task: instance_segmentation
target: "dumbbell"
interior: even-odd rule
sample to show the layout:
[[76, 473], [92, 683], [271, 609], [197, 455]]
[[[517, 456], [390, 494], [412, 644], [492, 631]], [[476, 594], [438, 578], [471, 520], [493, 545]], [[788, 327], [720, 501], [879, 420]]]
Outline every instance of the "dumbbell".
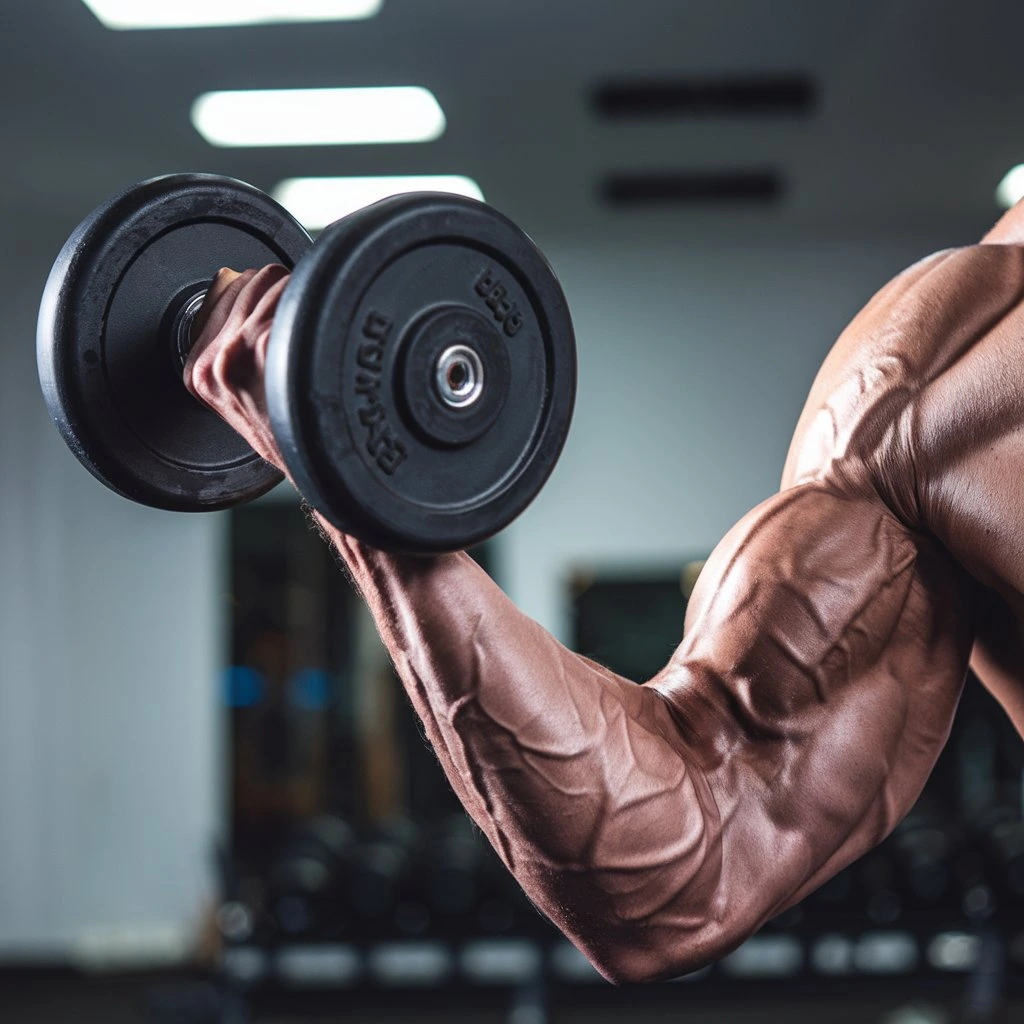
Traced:
[[420, 829], [408, 818], [394, 817], [376, 824], [359, 845], [353, 861], [349, 897], [352, 908], [360, 915], [360, 932], [375, 938], [384, 938], [394, 934], [395, 930], [417, 933], [430, 925], [429, 914], [418, 898], [416, 879], [421, 840]]
[[270, 871], [271, 909], [277, 924], [285, 932], [293, 935], [316, 930], [322, 935], [341, 933], [347, 925], [346, 896], [357, 846], [357, 834], [346, 821], [336, 815], [326, 814], [303, 822], [293, 829], [273, 860]]
[[566, 301], [554, 273], [528, 236], [496, 210], [473, 200], [446, 194], [416, 193], [388, 198], [331, 225], [314, 244], [299, 223], [269, 196], [242, 182], [213, 175], [177, 174], [144, 181], [101, 205], [71, 234], [52, 268], [41, 303], [37, 335], [38, 372], [49, 411], [70, 449], [100, 481], [127, 499], [178, 512], [222, 509], [256, 497], [278, 484], [281, 476], [184, 388], [183, 369], [193, 337], [192, 323], [218, 270], [283, 264], [292, 274], [274, 317], [267, 354], [266, 393], [272, 429], [289, 473], [308, 502], [336, 526], [376, 547], [413, 553], [463, 549], [500, 531], [530, 504], [554, 468], [569, 429], [575, 394], [575, 341]]

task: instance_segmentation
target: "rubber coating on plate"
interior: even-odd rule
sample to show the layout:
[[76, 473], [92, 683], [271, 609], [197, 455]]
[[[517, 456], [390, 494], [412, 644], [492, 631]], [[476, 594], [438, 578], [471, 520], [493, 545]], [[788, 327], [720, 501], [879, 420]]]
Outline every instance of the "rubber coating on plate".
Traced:
[[[452, 195], [420, 193], [386, 199], [329, 227], [297, 265], [276, 312], [268, 355], [267, 395], [273, 430], [289, 470], [305, 497], [335, 525], [381, 548], [419, 553], [462, 549], [501, 530], [531, 502], [554, 468], [569, 429], [576, 387], [575, 340], [566, 301], [554, 273], [530, 239], [508, 219], [484, 204]], [[461, 409], [445, 408], [436, 401], [435, 355], [460, 344], [471, 348], [486, 376], [480, 400]]]
[[93, 475], [119, 494], [146, 505], [183, 512], [223, 508], [262, 494], [282, 479], [228, 425], [189, 395], [183, 384], [175, 329], [183, 305], [202, 293], [222, 266], [241, 271], [279, 262], [291, 269], [312, 244], [308, 234], [281, 206], [252, 186], [216, 175], [180, 174], [151, 179], [129, 189], [97, 208], [73, 233], [58, 256], [45, 287], [37, 329], [37, 359], [42, 390], [53, 419], [71, 450]]

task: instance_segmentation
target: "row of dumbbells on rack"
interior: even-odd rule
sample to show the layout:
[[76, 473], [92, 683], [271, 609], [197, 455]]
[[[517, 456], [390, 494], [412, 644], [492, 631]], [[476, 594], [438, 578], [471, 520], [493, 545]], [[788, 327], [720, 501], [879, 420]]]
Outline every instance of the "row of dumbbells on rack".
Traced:
[[[566, 980], [593, 980], [586, 965], [528, 901], [469, 818], [457, 814], [425, 828], [401, 818], [360, 832], [340, 817], [327, 815], [300, 824], [284, 839], [262, 873], [229, 881], [217, 919], [227, 950], [293, 955], [296, 949], [347, 949], [353, 965], [372, 948], [397, 945], [422, 951], [429, 942], [453, 950], [468, 944], [505, 944], [523, 962], [517, 943], [528, 943], [533, 959], [554, 953]], [[924, 969], [963, 972], [976, 967], [981, 935], [999, 932], [1024, 967], [1024, 822], [1011, 808], [989, 811], [968, 828], [954, 825], [937, 810], [918, 807], [883, 845], [776, 919], [712, 973], [730, 977], [788, 977], [806, 970], [825, 975], [912, 973]], [[251, 969], [251, 981], [265, 973], [265, 966]]]
[[551, 930], [466, 816], [456, 814], [424, 829], [401, 817], [359, 832], [340, 816], [324, 815], [299, 824], [283, 841], [261, 876], [228, 881], [225, 899], [217, 919], [226, 942], [272, 944], [296, 940], [368, 941], [429, 936], [453, 940], [468, 935], [547, 934]]

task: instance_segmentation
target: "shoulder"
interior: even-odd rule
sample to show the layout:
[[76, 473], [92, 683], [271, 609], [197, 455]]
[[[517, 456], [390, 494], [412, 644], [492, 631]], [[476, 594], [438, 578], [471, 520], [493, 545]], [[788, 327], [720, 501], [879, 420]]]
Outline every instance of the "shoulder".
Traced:
[[816, 479], [829, 479], [843, 487], [874, 490], [899, 518], [911, 525], [917, 525], [916, 477], [927, 442], [920, 431], [922, 398], [973, 351], [1024, 298], [1024, 246], [978, 245], [938, 252], [914, 264], [883, 287], [840, 335], [817, 375], [793, 437], [783, 477], [783, 487]]

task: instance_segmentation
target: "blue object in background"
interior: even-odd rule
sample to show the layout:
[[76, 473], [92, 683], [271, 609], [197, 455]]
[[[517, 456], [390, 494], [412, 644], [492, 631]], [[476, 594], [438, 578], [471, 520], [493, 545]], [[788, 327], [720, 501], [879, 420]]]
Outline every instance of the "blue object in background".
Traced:
[[234, 665], [227, 668], [225, 672], [224, 687], [225, 700], [228, 706], [234, 708], [244, 708], [256, 706], [263, 700], [266, 690], [266, 685], [263, 675], [255, 669], [245, 666]]
[[292, 676], [288, 685], [288, 700], [294, 706], [303, 710], [322, 710], [330, 704], [332, 685], [331, 676], [325, 671], [314, 669], [303, 669]]

